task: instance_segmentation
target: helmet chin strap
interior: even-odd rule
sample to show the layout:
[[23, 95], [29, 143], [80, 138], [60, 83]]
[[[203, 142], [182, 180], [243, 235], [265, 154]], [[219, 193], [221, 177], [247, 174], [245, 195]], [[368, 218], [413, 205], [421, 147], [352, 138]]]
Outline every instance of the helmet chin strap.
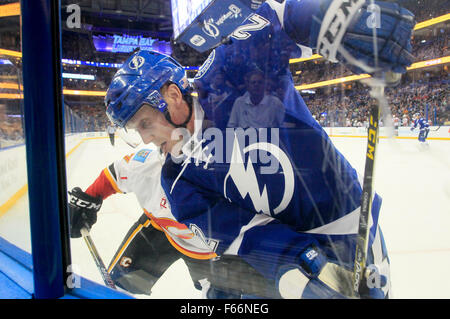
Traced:
[[193, 112], [193, 108], [191, 104], [189, 103], [187, 103], [189, 108], [189, 114], [184, 122], [180, 124], [175, 124], [172, 120], [169, 111], [166, 109], [164, 112], [165, 117], [168, 122], [176, 128], [181, 128], [179, 127], [187, 128], [187, 125], [191, 119]]

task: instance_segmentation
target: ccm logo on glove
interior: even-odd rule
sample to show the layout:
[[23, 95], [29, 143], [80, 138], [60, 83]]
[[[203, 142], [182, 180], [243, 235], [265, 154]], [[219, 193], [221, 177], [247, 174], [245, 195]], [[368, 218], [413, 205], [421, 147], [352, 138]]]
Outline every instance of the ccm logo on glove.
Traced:
[[72, 196], [71, 196], [70, 200], [70, 204], [74, 204], [73, 205], [81, 208], [94, 209], [99, 210], [102, 204], [96, 204], [91, 202], [85, 201], [76, 197]]
[[337, 50], [346, 31], [348, 26], [357, 12], [365, 2], [365, 0], [343, 0], [339, 1], [334, 1], [330, 6], [324, 18], [318, 39], [318, 43], [319, 53], [333, 62], [337, 62], [336, 58]]

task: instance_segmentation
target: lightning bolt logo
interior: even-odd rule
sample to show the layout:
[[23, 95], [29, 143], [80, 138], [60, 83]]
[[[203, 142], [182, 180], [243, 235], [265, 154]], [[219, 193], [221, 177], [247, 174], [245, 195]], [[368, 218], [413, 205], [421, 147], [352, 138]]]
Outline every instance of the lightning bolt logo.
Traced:
[[[224, 195], [228, 200], [226, 184], [229, 178], [233, 181], [243, 199], [248, 195], [252, 201], [254, 207], [257, 212], [270, 215], [270, 207], [266, 184], [261, 193], [260, 190], [257, 177], [250, 156], [245, 167], [242, 153], [240, 149], [237, 137], [235, 136], [230, 166], [230, 168], [224, 180]], [[282, 167], [285, 179], [285, 189], [283, 197], [279, 205], [273, 210], [274, 214], [279, 213], [285, 209], [291, 201], [294, 191], [294, 175], [292, 166], [286, 154], [279, 148], [273, 144], [267, 143], [254, 143], [243, 149], [244, 154], [253, 150], [263, 150], [272, 153], [277, 159]]]

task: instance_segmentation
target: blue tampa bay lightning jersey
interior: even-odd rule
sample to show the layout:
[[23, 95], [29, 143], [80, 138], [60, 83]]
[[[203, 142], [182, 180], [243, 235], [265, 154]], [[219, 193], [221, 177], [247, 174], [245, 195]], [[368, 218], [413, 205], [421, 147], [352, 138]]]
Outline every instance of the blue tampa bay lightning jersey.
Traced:
[[[321, 249], [329, 259], [352, 270], [362, 191], [361, 180], [356, 171], [336, 148], [321, 126], [315, 121], [295, 86], [289, 68], [289, 59], [311, 54], [308, 39], [311, 12], [296, 12], [293, 3], [299, 1], [286, 1], [286, 7], [265, 3], [234, 32], [229, 43], [217, 47], [201, 67], [195, 79], [199, 102], [194, 104], [195, 132], [182, 148], [182, 156], [168, 156], [162, 171], [162, 185], [171, 204], [172, 213], [179, 222], [198, 226], [207, 238], [218, 242], [217, 254], [234, 254], [242, 257], [268, 278], [275, 279], [279, 266], [287, 264], [298, 264], [299, 255], [308, 247], [315, 246]], [[375, 194], [373, 201], [369, 247], [377, 233], [381, 198]], [[230, 119], [233, 115], [242, 120], [238, 126], [230, 125]], [[270, 120], [275, 116], [281, 118], [281, 124]]]
[[420, 131], [421, 130], [428, 128], [429, 126], [428, 122], [422, 117], [418, 118], [414, 121], [413, 126], [415, 128], [419, 127]]

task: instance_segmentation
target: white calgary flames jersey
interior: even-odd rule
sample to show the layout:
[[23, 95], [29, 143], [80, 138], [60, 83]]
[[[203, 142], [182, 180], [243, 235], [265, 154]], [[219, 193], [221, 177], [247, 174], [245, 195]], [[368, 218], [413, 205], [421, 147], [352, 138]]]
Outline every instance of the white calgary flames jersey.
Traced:
[[163, 189], [161, 185], [161, 171], [165, 158], [158, 150], [142, 149], [141, 150], [125, 157], [115, 162], [103, 171], [116, 192], [125, 193], [134, 193], [136, 196], [140, 205], [149, 219], [154, 227], [164, 232], [171, 243], [177, 250], [188, 256], [198, 259], [210, 259], [216, 257], [215, 251], [217, 244], [215, 241], [207, 239], [198, 227], [194, 225], [186, 225], [177, 222], [171, 212], [170, 206]]

